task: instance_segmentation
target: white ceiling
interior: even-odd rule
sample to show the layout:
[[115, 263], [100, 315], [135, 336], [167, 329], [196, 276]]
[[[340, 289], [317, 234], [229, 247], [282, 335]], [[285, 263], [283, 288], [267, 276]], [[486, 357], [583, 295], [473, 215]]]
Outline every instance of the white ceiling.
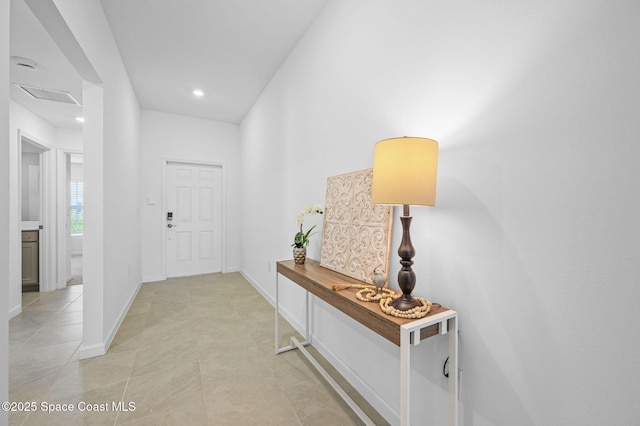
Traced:
[[[183, 1], [132, 0], [101, 0], [141, 108], [235, 123], [239, 123], [321, 9], [326, 0], [194, 0]], [[39, 70], [35, 71], [11, 64], [11, 82], [68, 92], [81, 102], [81, 80], [22, 0], [11, 0], [11, 55], [26, 57], [36, 62]], [[31, 99], [19, 89], [12, 86], [11, 95], [14, 100], [58, 127], [80, 127], [74, 118], [81, 113], [81, 107]], [[196, 88], [203, 90], [206, 96], [197, 99], [191, 93]]]
[[75, 70], [67, 60], [42, 26], [33, 15], [23, 0], [11, 0], [10, 9], [10, 55], [24, 57], [30, 59], [36, 63], [38, 70], [33, 70], [13, 64], [10, 65], [11, 98], [56, 127], [67, 128], [80, 128], [81, 124], [74, 119], [83, 114], [80, 106], [34, 99], [15, 86], [17, 84], [69, 92], [78, 102], [82, 103], [82, 84], [80, 78]]

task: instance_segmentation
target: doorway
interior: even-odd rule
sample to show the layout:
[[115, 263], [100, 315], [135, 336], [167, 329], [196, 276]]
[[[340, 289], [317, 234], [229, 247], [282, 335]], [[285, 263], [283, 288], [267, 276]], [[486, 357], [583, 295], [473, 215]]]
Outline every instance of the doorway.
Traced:
[[224, 201], [223, 186], [224, 168], [219, 164], [204, 164], [167, 161], [165, 171], [165, 205], [163, 221], [165, 249], [165, 268], [167, 277], [176, 277], [221, 272], [224, 258], [223, 205]]
[[20, 156], [19, 167], [19, 207], [20, 227], [22, 246], [20, 262], [21, 266], [22, 292], [39, 291], [49, 291], [55, 288], [55, 270], [56, 266], [55, 249], [51, 244], [55, 244], [55, 183], [53, 155], [49, 147], [20, 131], [18, 139]]
[[81, 153], [66, 153], [68, 167], [66, 173], [66, 188], [68, 189], [66, 199], [66, 216], [65, 214], [66, 230], [65, 237], [68, 241], [66, 257], [66, 280], [67, 286], [83, 284], [83, 248], [84, 226], [84, 190], [83, 167], [83, 157]]

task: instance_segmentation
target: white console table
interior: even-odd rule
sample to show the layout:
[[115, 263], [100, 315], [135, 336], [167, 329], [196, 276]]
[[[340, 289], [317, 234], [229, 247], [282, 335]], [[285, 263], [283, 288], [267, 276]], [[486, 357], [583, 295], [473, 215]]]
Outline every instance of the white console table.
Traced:
[[[309, 309], [309, 293], [334, 307], [391, 342], [400, 347], [400, 414], [401, 426], [411, 426], [410, 411], [411, 396], [410, 387], [411, 347], [417, 345], [423, 340], [436, 335], [449, 334], [449, 397], [448, 408], [449, 426], [457, 426], [458, 390], [458, 312], [439, 306], [434, 306], [426, 317], [416, 320], [401, 319], [384, 314], [376, 303], [358, 301], [355, 296], [356, 289], [349, 289], [338, 292], [331, 289], [333, 284], [362, 284], [362, 282], [320, 266], [317, 261], [307, 259], [305, 265], [296, 265], [293, 260], [277, 261], [276, 288], [275, 336], [275, 346], [276, 354], [295, 349], [299, 349], [311, 363], [354, 411], [366, 425], [375, 425], [369, 418], [320, 365], [304, 347], [311, 343]], [[306, 290], [306, 320], [304, 341], [300, 342], [292, 336], [290, 346], [279, 347], [279, 275], [284, 276]]]

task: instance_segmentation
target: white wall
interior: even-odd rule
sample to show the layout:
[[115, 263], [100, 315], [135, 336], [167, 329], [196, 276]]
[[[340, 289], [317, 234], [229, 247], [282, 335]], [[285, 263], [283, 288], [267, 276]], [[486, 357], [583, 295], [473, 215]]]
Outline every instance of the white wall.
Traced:
[[22, 152], [21, 157], [21, 221], [40, 221], [40, 154], [36, 153]]
[[44, 142], [47, 146], [51, 146], [55, 144], [55, 128], [48, 122], [34, 114], [12, 99], [9, 99], [11, 125], [10, 136], [15, 143], [16, 151], [18, 147], [18, 130], [23, 130], [33, 137]]
[[[0, 2], [0, 98], [4, 101], [0, 102], [0, 401], [8, 401], [8, 311], [10, 304], [10, 297], [9, 284], [11, 279], [10, 268], [10, 255], [11, 251], [10, 238], [11, 199], [10, 194], [10, 144], [9, 105], [4, 100], [9, 99], [9, 2]], [[8, 414], [0, 409], [0, 426], [6, 426], [8, 422]]]
[[[493, 3], [377, 0], [368, 2], [331, 0], [241, 124], [242, 160], [242, 272], [272, 298], [275, 280], [267, 265], [279, 258], [289, 258], [295, 213], [304, 205], [324, 201], [325, 177], [372, 166], [373, 143], [385, 138], [404, 135], [432, 137], [440, 142], [438, 194], [435, 209], [413, 207], [412, 239], [416, 249], [417, 294], [459, 311], [462, 379], [462, 425], [564, 425], [635, 424], [640, 416], [640, 369], [636, 360], [640, 345], [640, 334], [633, 330], [639, 322], [640, 231], [637, 222], [640, 198], [635, 182], [640, 181], [640, 87], [636, 81], [640, 71], [640, 8], [636, 3], [563, 1]], [[317, 302], [314, 317], [314, 344], [395, 424], [398, 409], [398, 349]], [[415, 349], [413, 418], [444, 425], [446, 382], [440, 371], [446, 355], [446, 339], [436, 337]], [[301, 293], [285, 291], [285, 308], [300, 322]], [[394, 250], [398, 243], [399, 224], [396, 219]], [[266, 206], [256, 218], [255, 205]], [[384, 366], [383, 372], [372, 373], [375, 366]]]
[[[87, 69], [87, 61], [70, 61], [87, 80], [83, 85], [83, 114], [85, 118], [83, 129], [86, 196], [85, 200], [84, 273], [85, 288], [84, 293], [85, 311], [81, 357], [99, 355], [106, 350], [141, 283], [140, 216], [138, 200], [139, 106], [100, 3], [96, 0], [77, 2], [69, 0], [52, 0], [66, 24], [56, 28], [66, 36], [65, 31], [69, 30], [77, 44], [64, 37], [61, 50], [84, 54], [91, 66]], [[103, 82], [98, 86], [88, 81], [95, 81], [94, 70]], [[30, 2], [30, 7], [42, 7], [34, 2]]]
[[70, 176], [71, 180], [77, 180], [82, 181], [83, 179], [83, 163], [71, 162], [70, 167]]
[[226, 263], [222, 269], [227, 272], [239, 269], [239, 241], [240, 225], [238, 214], [240, 205], [239, 158], [239, 125], [160, 112], [143, 110], [141, 114], [141, 145], [140, 166], [142, 218], [142, 273], [144, 281], [155, 281], [165, 279], [162, 254], [162, 230], [166, 223], [163, 219], [162, 164], [167, 159], [214, 163], [224, 163], [226, 176], [225, 185], [227, 207], [226, 214]]
[[54, 144], [55, 146], [68, 152], [82, 152], [83, 145], [82, 134], [82, 129], [80, 128], [75, 129], [59, 128], [54, 128]]

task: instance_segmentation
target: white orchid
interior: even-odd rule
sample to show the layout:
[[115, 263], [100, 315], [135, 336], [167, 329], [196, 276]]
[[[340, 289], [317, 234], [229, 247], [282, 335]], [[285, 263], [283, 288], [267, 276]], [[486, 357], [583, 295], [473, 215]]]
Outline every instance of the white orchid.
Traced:
[[305, 214], [323, 214], [323, 210], [322, 206], [318, 205], [313, 205], [315, 206], [306, 206], [297, 216], [297, 225], [300, 226], [302, 225]]
[[307, 214], [323, 214], [323, 210], [322, 206], [318, 205], [305, 207], [300, 213], [298, 213], [296, 222], [300, 230], [296, 234], [294, 238], [294, 243], [291, 245], [300, 248], [305, 247], [308, 245], [312, 230], [316, 227], [312, 226], [305, 234], [302, 229], [304, 217]]

